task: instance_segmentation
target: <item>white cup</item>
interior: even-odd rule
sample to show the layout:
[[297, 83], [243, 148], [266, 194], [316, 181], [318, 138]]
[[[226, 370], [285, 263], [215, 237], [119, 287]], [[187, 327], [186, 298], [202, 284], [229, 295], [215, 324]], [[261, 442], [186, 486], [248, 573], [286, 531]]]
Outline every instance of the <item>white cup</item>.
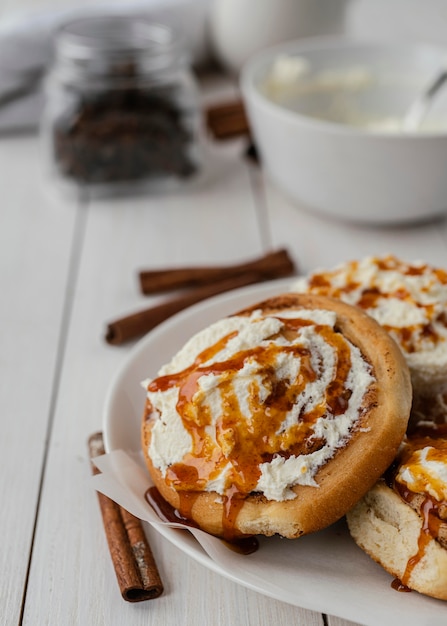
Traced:
[[210, 10], [209, 23], [210, 42], [217, 59], [226, 70], [237, 74], [244, 63], [252, 54], [262, 49], [288, 40], [314, 36], [343, 34], [347, 9], [350, 0], [213, 0]]

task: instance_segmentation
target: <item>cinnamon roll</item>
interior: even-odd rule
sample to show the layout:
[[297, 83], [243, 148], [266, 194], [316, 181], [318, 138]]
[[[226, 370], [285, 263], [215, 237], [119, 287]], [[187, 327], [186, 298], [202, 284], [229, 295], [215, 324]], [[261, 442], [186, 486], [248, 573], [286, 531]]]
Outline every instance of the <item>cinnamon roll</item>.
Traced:
[[407, 426], [411, 402], [411, 386], [408, 368], [400, 350], [388, 332], [362, 310], [335, 299], [313, 295], [288, 293], [265, 301], [218, 321], [192, 337], [155, 378], [146, 380], [147, 398], [142, 424], [142, 447], [149, 471], [163, 498], [185, 518], [209, 533], [231, 540], [246, 535], [278, 535], [293, 538], [324, 528], [342, 517], [376, 482], [394, 458]]
[[420, 425], [405, 437], [396, 461], [387, 473], [347, 514], [348, 525], [352, 536], [358, 545], [396, 579], [397, 584], [443, 600], [447, 600], [447, 424], [424, 423]]

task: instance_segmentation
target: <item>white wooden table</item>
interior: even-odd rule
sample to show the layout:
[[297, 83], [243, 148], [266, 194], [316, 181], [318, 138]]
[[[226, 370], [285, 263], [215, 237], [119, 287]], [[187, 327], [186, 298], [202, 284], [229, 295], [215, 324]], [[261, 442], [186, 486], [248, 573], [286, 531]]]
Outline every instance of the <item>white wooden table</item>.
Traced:
[[[311, 213], [285, 199], [258, 170], [241, 158], [241, 141], [209, 146], [206, 181], [197, 189], [165, 197], [145, 197], [78, 204], [55, 194], [43, 181], [38, 141], [34, 135], [0, 138], [0, 303], [1, 508], [0, 525], [0, 623], [7, 625], [96, 625], [208, 626], [292, 624], [348, 626], [345, 620], [307, 611], [264, 597], [207, 570], [149, 529], [149, 535], [165, 586], [163, 597], [149, 602], [129, 605], [121, 599], [110, 560], [95, 494], [89, 484], [90, 470], [86, 444], [89, 434], [101, 429], [104, 397], [113, 376], [134, 344], [113, 348], [103, 340], [105, 322], [158, 301], [139, 295], [136, 270], [174, 265], [231, 263], [253, 258], [270, 248], [287, 247], [302, 272], [369, 254], [393, 253], [407, 259], [422, 259], [445, 267], [447, 263], [447, 222], [443, 221], [412, 227], [380, 229], [336, 222]], [[204, 98], [217, 101], [232, 90], [213, 81], [204, 86]]]

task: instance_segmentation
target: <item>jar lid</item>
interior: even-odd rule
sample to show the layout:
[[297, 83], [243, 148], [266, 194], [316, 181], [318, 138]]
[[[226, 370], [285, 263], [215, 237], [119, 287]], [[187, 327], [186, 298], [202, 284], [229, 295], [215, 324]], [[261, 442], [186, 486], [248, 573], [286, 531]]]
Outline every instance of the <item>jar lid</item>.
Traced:
[[145, 71], [154, 71], [161, 70], [185, 58], [183, 40], [168, 27], [154, 22], [147, 18], [124, 15], [97, 15], [72, 21], [59, 28], [56, 40], [56, 55], [59, 60], [73, 64], [91, 73], [98, 74], [105, 73], [109, 61], [138, 61]]

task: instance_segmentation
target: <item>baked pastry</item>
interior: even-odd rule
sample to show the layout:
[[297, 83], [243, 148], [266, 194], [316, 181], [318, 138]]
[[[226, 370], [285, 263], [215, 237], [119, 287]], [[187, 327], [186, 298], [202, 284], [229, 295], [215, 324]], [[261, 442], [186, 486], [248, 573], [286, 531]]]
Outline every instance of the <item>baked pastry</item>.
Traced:
[[404, 586], [443, 600], [447, 600], [447, 426], [427, 423], [418, 427], [415, 431], [406, 436], [395, 464], [386, 475], [386, 479], [380, 480], [347, 514], [348, 525], [352, 536], [358, 545]]
[[290, 289], [295, 292], [319, 294], [338, 298], [363, 309], [386, 329], [399, 345], [409, 365], [415, 402], [414, 411], [417, 419], [427, 414], [429, 404], [432, 420], [445, 419], [447, 404], [447, 271], [419, 262], [407, 263], [390, 255], [382, 257], [367, 257], [361, 260], [343, 263], [330, 270], [316, 271], [296, 281]]
[[363, 311], [334, 299], [310, 295], [285, 294], [260, 303], [219, 321], [195, 335], [159, 372], [157, 378], [146, 381], [147, 399], [142, 425], [142, 447], [149, 471], [162, 497], [192, 523], [211, 533], [231, 540], [244, 535], [263, 534], [294, 538], [326, 527], [344, 515], [374, 484], [393, 460], [406, 429], [411, 403], [411, 387], [408, 369], [400, 351], [387, 332]]

